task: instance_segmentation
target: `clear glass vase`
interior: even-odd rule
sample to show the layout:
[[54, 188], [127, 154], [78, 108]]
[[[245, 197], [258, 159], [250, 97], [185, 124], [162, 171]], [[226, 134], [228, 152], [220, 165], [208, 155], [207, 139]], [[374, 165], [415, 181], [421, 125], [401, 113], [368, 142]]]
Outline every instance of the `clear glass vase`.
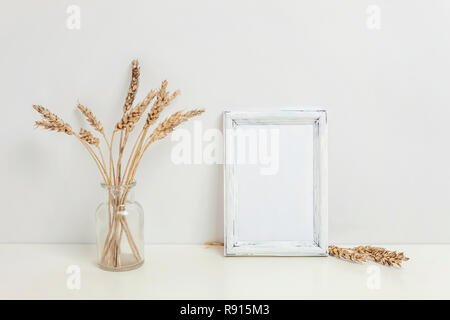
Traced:
[[102, 185], [106, 192], [106, 200], [99, 205], [96, 211], [96, 223], [97, 243], [98, 263], [100, 268], [109, 271], [125, 271], [135, 269], [141, 266], [144, 262], [144, 214], [142, 206], [134, 200], [134, 183], [128, 185], [114, 186], [103, 184]]

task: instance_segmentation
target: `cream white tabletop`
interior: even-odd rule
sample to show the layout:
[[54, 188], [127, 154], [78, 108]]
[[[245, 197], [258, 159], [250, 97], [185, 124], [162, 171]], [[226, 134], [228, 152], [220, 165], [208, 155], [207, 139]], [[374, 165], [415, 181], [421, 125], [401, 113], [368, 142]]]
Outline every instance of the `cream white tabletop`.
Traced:
[[206, 247], [202, 245], [147, 245], [145, 263], [139, 270], [117, 273], [103, 271], [96, 266], [95, 260], [96, 250], [94, 245], [86, 244], [0, 244], [0, 299], [348, 299], [450, 299], [450, 245], [391, 245], [383, 247], [404, 251], [411, 259], [401, 268], [391, 268], [374, 264], [355, 264], [328, 257], [223, 257], [223, 247]]

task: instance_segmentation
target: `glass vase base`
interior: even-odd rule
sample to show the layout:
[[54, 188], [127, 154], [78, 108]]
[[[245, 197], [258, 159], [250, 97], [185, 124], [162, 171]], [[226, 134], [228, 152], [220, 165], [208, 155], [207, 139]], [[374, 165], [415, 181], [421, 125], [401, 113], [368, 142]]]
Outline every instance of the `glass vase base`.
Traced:
[[[123, 263], [122, 265], [118, 266], [113, 266], [100, 263], [98, 263], [99, 268], [106, 271], [115, 272], [120, 272], [129, 271], [137, 269], [143, 265], [144, 263], [144, 259], [140, 261], [133, 264], [131, 263]], [[128, 257], [123, 257], [120, 259], [124, 260]], [[129, 259], [135, 259], [132, 255]]]

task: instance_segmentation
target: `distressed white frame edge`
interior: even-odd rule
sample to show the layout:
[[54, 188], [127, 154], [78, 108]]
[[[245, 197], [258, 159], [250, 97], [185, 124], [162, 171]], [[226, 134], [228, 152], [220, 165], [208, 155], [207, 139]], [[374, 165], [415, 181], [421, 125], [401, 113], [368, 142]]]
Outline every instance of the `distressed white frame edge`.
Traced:
[[[223, 111], [224, 146], [224, 237], [224, 256], [328, 256], [328, 147], [327, 114], [326, 110], [318, 109], [313, 110], [291, 110], [269, 111]], [[319, 179], [314, 179], [314, 183], [319, 182], [319, 186], [316, 193], [317, 186], [315, 185], [314, 197], [320, 196], [320, 201], [314, 203], [319, 206], [317, 214], [320, 219], [317, 246], [303, 245], [295, 241], [271, 242], [266, 240], [262, 243], [253, 242], [241, 243], [245, 246], [233, 246], [234, 234], [233, 232], [235, 219], [237, 201], [232, 202], [236, 196], [235, 192], [237, 188], [233, 188], [234, 180], [234, 164], [227, 163], [227, 151], [232, 145], [230, 139], [227, 139], [226, 131], [233, 128], [233, 121], [244, 123], [252, 116], [254, 124], [256, 120], [273, 122], [275, 120], [288, 123], [291, 122], [300, 123], [300, 120], [305, 120], [305, 124], [310, 123], [315, 125], [318, 135], [315, 145], [319, 153], [318, 169], [319, 175]], [[314, 223], [316, 223], [316, 211], [314, 214]], [[231, 227], [229, 221], [233, 223]], [[294, 119], [286, 119], [290, 117]]]

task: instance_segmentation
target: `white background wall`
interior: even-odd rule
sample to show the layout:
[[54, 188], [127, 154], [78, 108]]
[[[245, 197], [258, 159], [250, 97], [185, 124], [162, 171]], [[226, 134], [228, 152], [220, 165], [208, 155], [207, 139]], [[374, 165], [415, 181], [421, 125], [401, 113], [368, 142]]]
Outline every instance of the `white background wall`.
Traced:
[[[93, 109], [109, 130], [120, 115], [129, 80], [130, 60], [138, 58], [141, 64], [141, 88], [137, 100], [166, 78], [171, 89], [181, 88], [182, 94], [169, 110], [198, 106], [208, 109], [202, 120], [203, 128], [221, 128], [221, 112], [226, 109], [277, 109], [281, 107], [322, 106], [329, 110], [329, 229], [331, 242], [388, 242], [433, 243], [450, 241], [450, 145], [450, 89], [450, 1], [372, 0], [328, 1], [216, 1], [204, 0], [182, 1], [33, 1], [1, 0], [0, 5], [0, 90], [3, 120], [0, 129], [0, 197], [1, 203], [0, 242], [92, 242], [94, 238], [93, 211], [102, 197], [96, 170], [80, 144], [71, 137], [33, 129], [33, 121], [39, 119], [30, 105], [39, 104], [47, 106], [77, 128], [84, 124], [75, 107], [77, 99]], [[140, 168], [136, 196], [146, 210], [146, 241], [154, 243], [196, 243], [224, 239], [221, 165], [173, 165], [169, 159], [174, 142], [166, 140], [154, 146]], [[366, 27], [366, 8], [373, 3], [381, 8], [381, 30], [371, 30]], [[67, 8], [71, 3], [81, 7], [81, 30], [69, 30], [66, 26]]]

